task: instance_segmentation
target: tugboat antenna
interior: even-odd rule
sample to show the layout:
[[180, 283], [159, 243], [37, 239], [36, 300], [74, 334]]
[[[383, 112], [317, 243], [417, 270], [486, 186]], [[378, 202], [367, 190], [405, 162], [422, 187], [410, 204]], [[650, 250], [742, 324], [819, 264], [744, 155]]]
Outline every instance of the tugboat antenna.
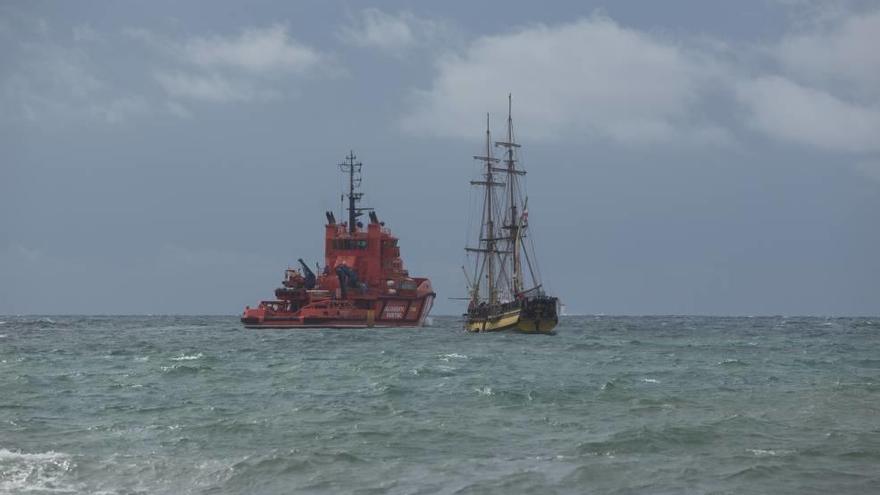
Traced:
[[349, 204], [348, 209], [348, 230], [351, 235], [356, 231], [356, 219], [364, 211], [370, 211], [374, 209], [370, 208], [361, 208], [357, 206], [364, 193], [354, 192], [360, 185], [362, 180], [361, 175], [362, 163], [354, 161], [357, 158], [352, 149], [344, 162], [338, 165], [344, 173], [348, 174], [349, 184], [348, 200]]
[[348, 154], [345, 158], [345, 162], [339, 164], [339, 168], [344, 172], [348, 174], [348, 231], [351, 235], [355, 232], [357, 218], [359, 214], [357, 204], [363, 194], [354, 192], [355, 188], [360, 185], [361, 180], [360, 176], [363, 163], [354, 161], [358, 158], [354, 155], [354, 150], [349, 150]]

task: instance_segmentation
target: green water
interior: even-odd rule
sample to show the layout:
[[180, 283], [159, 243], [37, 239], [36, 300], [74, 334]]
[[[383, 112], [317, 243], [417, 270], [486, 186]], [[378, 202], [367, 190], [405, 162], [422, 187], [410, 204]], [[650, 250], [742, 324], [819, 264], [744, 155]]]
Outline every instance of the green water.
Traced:
[[5, 317], [0, 325], [0, 493], [209, 494], [244, 493], [880, 493], [880, 318], [565, 317], [556, 336], [464, 333], [457, 318], [435, 317], [430, 328], [410, 329], [264, 331], [243, 330], [234, 317]]

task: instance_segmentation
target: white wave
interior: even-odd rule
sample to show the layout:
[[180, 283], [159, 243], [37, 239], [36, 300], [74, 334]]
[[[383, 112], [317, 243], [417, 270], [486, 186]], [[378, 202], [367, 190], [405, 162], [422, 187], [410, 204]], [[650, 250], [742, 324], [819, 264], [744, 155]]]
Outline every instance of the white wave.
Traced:
[[6, 338], [9, 336], [6, 334], [0, 334], [0, 338]]
[[77, 493], [80, 487], [72, 481], [71, 471], [76, 467], [70, 455], [52, 451], [41, 453], [23, 453], [0, 448], [0, 493], [17, 493], [26, 492]]
[[729, 358], [718, 362], [716, 364], [720, 366], [727, 365], [742, 365], [746, 364], [746, 363], [738, 359]]
[[478, 394], [488, 396], [494, 395], [494, 394], [491, 387], [485, 386], [481, 387], [473, 389], [478, 393]]
[[778, 456], [783, 455], [787, 455], [795, 452], [791, 450], [783, 450], [761, 449], [746, 449], [751, 453], [757, 457]]
[[196, 353], [198, 354], [190, 355], [184, 355], [186, 354], [173, 358], [171, 358], [171, 360], [176, 361], [185, 361], [201, 359], [204, 355], [201, 353]]
[[6, 321], [0, 321], [0, 325], [5, 325], [6, 323]]
[[660, 383], [660, 381], [656, 379], [650, 378], [643, 378], [643, 382], [648, 383]]
[[468, 356], [461, 354], [455, 353], [452, 353], [448, 354], [443, 354], [439, 356], [439, 360], [440, 359], [447, 362], [451, 360], [452, 359], [468, 359]]
[[144, 356], [140, 357], [136, 357], [135, 356], [134, 361], [141, 362], [145, 362], [149, 360], [149, 356]]

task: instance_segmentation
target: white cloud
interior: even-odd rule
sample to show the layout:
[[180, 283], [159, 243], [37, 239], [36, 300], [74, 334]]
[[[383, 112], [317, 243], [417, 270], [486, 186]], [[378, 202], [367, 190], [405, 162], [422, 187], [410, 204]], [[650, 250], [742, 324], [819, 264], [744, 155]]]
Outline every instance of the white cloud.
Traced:
[[62, 46], [49, 41], [19, 43], [8, 73], [0, 74], [0, 118], [13, 121], [20, 120], [40, 124], [66, 124], [71, 121], [98, 122], [118, 125], [133, 115], [149, 113], [149, 106], [142, 97], [120, 90], [98, 75], [95, 65], [87, 53], [79, 47]]
[[508, 34], [481, 37], [468, 46], [463, 54], [447, 55], [439, 60], [432, 89], [414, 94], [414, 108], [401, 121], [404, 128], [413, 133], [472, 138], [478, 136], [482, 111], [490, 110], [499, 118], [506, 113], [505, 96], [508, 91], [514, 94], [514, 112], [523, 131], [531, 140], [589, 134], [625, 143], [652, 143], [665, 141], [726, 140], [726, 133], [720, 126], [699, 119], [693, 110], [701, 104], [712, 83], [721, 77], [723, 68], [697, 52], [658, 37], [622, 27], [610, 19], [595, 16], [572, 23], [555, 26], [537, 25]]
[[[335, 69], [324, 54], [291, 38], [285, 25], [277, 24], [266, 27], [250, 27], [233, 36], [199, 36], [177, 39], [140, 28], [127, 28], [122, 31], [126, 36], [142, 43], [164, 57], [160, 66], [154, 70], [154, 79], [171, 99], [186, 99], [218, 103], [264, 101], [279, 98], [290, 92], [289, 86], [283, 91], [279, 88], [282, 81], [293, 76], [302, 76], [313, 73], [332, 74]], [[176, 102], [168, 107], [171, 114], [185, 118], [192, 115], [190, 110], [181, 111], [180, 104]]]
[[811, 31], [786, 36], [773, 50], [774, 55], [790, 73], [800, 78], [825, 83], [844, 82], [862, 92], [876, 96], [880, 95], [880, 65], [877, 50], [880, 45], [880, 10], [862, 15], [852, 15], [813, 27]]
[[355, 46], [373, 48], [398, 55], [416, 43], [418, 35], [426, 35], [437, 30], [436, 24], [431, 21], [420, 19], [408, 12], [401, 12], [395, 15], [389, 14], [374, 8], [366, 8], [357, 16], [352, 18], [350, 25], [344, 26], [338, 36], [345, 42]]
[[160, 85], [170, 96], [180, 98], [187, 98], [206, 101], [223, 102], [262, 100], [271, 99], [280, 96], [277, 92], [266, 89], [257, 89], [245, 82], [237, 81], [217, 74], [205, 75], [198, 75], [186, 74], [178, 72], [170, 73], [158, 72], [154, 77]]
[[828, 93], [801, 85], [780, 76], [770, 76], [740, 83], [737, 88], [737, 97], [749, 111], [749, 124], [756, 129], [772, 137], [807, 146], [814, 146], [834, 151], [855, 152], [880, 151], [880, 110], [847, 102]]
[[271, 71], [287, 71], [301, 73], [313, 68], [322, 58], [317, 51], [290, 38], [286, 26], [274, 25], [263, 28], [249, 28], [242, 31], [238, 36], [230, 37], [215, 36], [189, 38], [180, 48], [182, 53], [189, 61], [204, 67], [237, 69], [257, 73]]
[[779, 41], [760, 45], [729, 46], [712, 40], [689, 38], [672, 39], [621, 26], [607, 18], [595, 16], [568, 24], [526, 27], [507, 34], [479, 37], [463, 50], [438, 59], [433, 85], [412, 95], [412, 108], [401, 120], [402, 127], [411, 133], [475, 139], [481, 127], [481, 113], [488, 110], [501, 120], [505, 113], [503, 94], [514, 93], [514, 112], [523, 134], [533, 140], [560, 137], [598, 136], [624, 144], [671, 143], [686, 141], [730, 143], [732, 130], [747, 127], [795, 146], [847, 153], [865, 154], [880, 151], [880, 68], [875, 52], [880, 43], [880, 11], [857, 14], [835, 11], [835, 16], [822, 15], [800, 27], [796, 34], [782, 35]]
[[876, 47], [880, 46], [880, 10], [863, 13], [854, 13], [839, 9], [827, 10], [823, 9], [812, 15], [796, 33], [784, 35], [780, 41], [764, 48], [778, 67], [753, 78], [745, 78], [737, 83], [735, 94], [746, 110], [747, 124], [770, 137], [797, 145], [847, 153], [872, 153], [880, 151], [880, 69]]
[[338, 36], [341, 41], [352, 46], [374, 49], [399, 58], [416, 47], [435, 49], [445, 48], [458, 43], [461, 34], [446, 21], [416, 16], [412, 12], [404, 11], [393, 14], [374, 8], [366, 8], [355, 15], [349, 16], [349, 23], [339, 29]]

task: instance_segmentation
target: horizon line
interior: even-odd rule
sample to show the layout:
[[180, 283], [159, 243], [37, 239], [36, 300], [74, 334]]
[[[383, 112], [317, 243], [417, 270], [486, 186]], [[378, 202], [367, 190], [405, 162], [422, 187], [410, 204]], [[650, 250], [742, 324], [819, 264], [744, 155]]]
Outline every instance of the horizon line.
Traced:
[[[599, 313], [560, 314], [560, 318], [571, 317], [704, 317], [727, 318], [796, 318], [800, 317], [817, 318], [880, 318], [880, 314], [738, 314], [678, 313], [617, 313], [613, 314]], [[187, 317], [238, 317], [240, 314], [220, 313], [14, 313], [0, 313], [0, 317], [48, 317], [52, 316], [59, 317], [69, 316], [82, 317], [164, 317], [168, 316]], [[462, 317], [462, 314], [435, 314], [427, 317]]]

